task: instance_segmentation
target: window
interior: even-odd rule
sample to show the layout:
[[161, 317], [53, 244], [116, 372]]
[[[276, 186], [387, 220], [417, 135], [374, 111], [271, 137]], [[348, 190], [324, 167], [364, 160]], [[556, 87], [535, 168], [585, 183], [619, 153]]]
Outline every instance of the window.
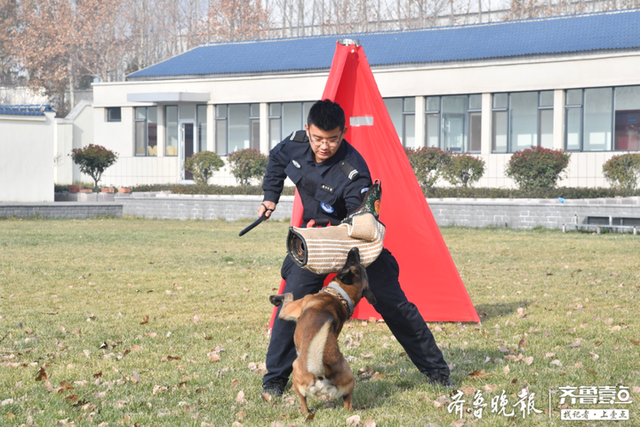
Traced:
[[458, 153], [469, 152], [480, 152], [481, 146], [481, 95], [455, 95], [457, 96], [427, 97], [425, 101], [425, 146], [430, 147], [439, 147], [445, 150]]
[[499, 93], [493, 95], [492, 113], [493, 117], [492, 136], [492, 151], [496, 153], [517, 152], [535, 146], [553, 148], [553, 109], [554, 95], [553, 91], [536, 92]]
[[293, 132], [304, 129], [307, 119], [308, 113], [314, 102], [295, 102], [293, 103], [273, 103], [269, 105], [269, 134], [270, 148], [272, 148]]
[[508, 117], [509, 97], [507, 93], [493, 94], [492, 115], [492, 120], [493, 124], [492, 129], [492, 151], [498, 153], [503, 153], [507, 152], [508, 132]]
[[108, 107], [110, 108], [106, 108], [107, 120], [109, 122], [121, 122], [121, 107]]
[[165, 156], [178, 156], [178, 106], [165, 106]]
[[566, 114], [566, 149], [572, 151], [602, 151], [611, 150], [612, 146], [613, 110], [613, 93], [612, 88], [596, 88], [594, 89], [577, 89], [567, 90], [565, 106]]
[[623, 150], [636, 151], [640, 150], [640, 86], [631, 86], [627, 87], [619, 87], [615, 88], [615, 150]]
[[135, 107], [135, 117], [134, 121], [135, 125], [135, 156], [157, 156], [157, 107]]
[[198, 137], [197, 148], [198, 152], [207, 150], [207, 105], [197, 105], [197, 139]]
[[388, 98], [384, 99], [384, 102], [388, 111], [400, 140], [404, 147], [415, 148], [416, 144], [415, 137], [415, 97], [408, 97], [406, 98]]
[[250, 148], [260, 150], [260, 133], [259, 110], [259, 104], [228, 104], [228, 105], [216, 105], [216, 152], [220, 155], [226, 155], [235, 151]]

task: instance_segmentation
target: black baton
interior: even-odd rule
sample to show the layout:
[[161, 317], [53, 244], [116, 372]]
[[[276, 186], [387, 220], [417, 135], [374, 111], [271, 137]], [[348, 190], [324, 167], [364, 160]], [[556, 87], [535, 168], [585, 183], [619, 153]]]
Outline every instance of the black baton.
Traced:
[[266, 215], [266, 211], [265, 214], [264, 214], [251, 224], [240, 232], [238, 236], [242, 236], [257, 226], [266, 219], [267, 219]]

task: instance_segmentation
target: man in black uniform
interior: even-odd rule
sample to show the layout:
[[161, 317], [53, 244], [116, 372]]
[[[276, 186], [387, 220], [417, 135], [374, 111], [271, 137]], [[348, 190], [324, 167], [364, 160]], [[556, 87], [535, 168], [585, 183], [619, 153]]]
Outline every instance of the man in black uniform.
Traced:
[[[310, 110], [305, 131], [295, 132], [271, 150], [266, 174], [263, 181], [264, 201], [258, 209], [259, 216], [265, 213], [267, 217], [275, 210], [287, 176], [295, 183], [303, 204], [303, 227], [310, 221], [320, 224], [338, 225], [349, 213], [361, 206], [364, 195], [372, 184], [369, 170], [363, 158], [343, 137], [346, 132], [344, 112], [339, 105], [328, 100], [316, 102]], [[398, 282], [399, 268], [394, 256], [384, 248], [378, 259], [367, 268], [370, 288], [377, 300], [375, 307], [416, 367], [434, 383], [453, 388], [449, 378], [449, 368], [428, 327], [414, 304], [408, 301]], [[292, 369], [292, 364], [297, 356], [293, 340], [296, 323], [276, 318], [266, 358], [267, 373], [263, 379], [263, 392], [278, 396], [282, 395]], [[295, 300], [320, 291], [326, 277], [298, 267], [288, 255], [282, 266], [281, 274], [286, 283], [283, 293], [292, 292]]]

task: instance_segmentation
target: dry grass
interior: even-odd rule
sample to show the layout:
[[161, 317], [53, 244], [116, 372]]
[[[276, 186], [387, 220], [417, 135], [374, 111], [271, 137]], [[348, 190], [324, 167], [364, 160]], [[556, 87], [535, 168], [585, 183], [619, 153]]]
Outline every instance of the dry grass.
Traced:
[[[268, 222], [240, 239], [237, 234], [248, 222], [161, 221], [134, 219], [0, 221], [0, 425], [65, 425], [226, 426], [239, 422], [246, 426], [304, 424], [292, 393], [268, 403], [260, 399], [261, 371], [268, 342], [266, 328], [272, 311], [267, 298], [278, 287], [287, 223]], [[523, 386], [536, 393], [535, 408], [548, 409], [548, 390], [563, 386], [640, 386], [638, 309], [640, 241], [637, 236], [482, 229], [446, 228], [442, 231], [483, 324], [430, 324], [451, 365], [456, 386], [470, 393], [481, 390], [488, 405], [481, 421], [466, 412], [464, 425], [582, 425], [560, 421], [557, 394], [551, 412], [510, 418], [490, 412], [490, 400], [504, 390], [512, 406]], [[311, 400], [317, 426], [346, 425], [346, 419], [355, 414], [380, 426], [449, 426], [459, 418], [447, 410], [446, 391], [429, 385], [404, 355], [385, 325], [351, 321], [341, 337], [343, 353], [357, 359], [351, 363], [353, 371], [372, 369], [357, 379], [353, 414], [343, 411], [340, 404]], [[640, 393], [631, 392], [631, 420], [624, 425], [640, 425]], [[591, 405], [595, 408], [608, 408], [613, 405]], [[484, 369], [485, 374], [468, 375]]]

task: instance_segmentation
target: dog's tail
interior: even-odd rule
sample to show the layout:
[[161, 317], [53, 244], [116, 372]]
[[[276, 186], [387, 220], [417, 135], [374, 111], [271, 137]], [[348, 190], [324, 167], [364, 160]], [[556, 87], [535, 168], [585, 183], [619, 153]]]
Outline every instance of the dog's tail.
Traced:
[[307, 361], [307, 371], [319, 377], [322, 376], [326, 376], [323, 358], [324, 351], [332, 321], [328, 319], [313, 338], [309, 346]]

